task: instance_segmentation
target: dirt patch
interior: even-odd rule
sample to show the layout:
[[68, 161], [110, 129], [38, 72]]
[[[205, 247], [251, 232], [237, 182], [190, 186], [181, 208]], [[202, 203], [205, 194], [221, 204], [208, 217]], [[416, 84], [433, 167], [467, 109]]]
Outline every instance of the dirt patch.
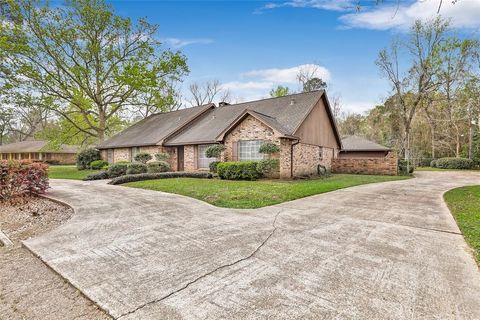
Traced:
[[0, 247], [0, 319], [111, 319], [93, 304], [77, 290], [26, 249], [21, 246], [21, 241], [34, 236], [50, 231], [70, 218], [73, 213], [72, 209], [58, 203], [42, 198], [33, 197], [26, 199], [22, 204], [9, 205], [0, 202], [0, 229], [10, 238], [14, 245], [10, 247]]

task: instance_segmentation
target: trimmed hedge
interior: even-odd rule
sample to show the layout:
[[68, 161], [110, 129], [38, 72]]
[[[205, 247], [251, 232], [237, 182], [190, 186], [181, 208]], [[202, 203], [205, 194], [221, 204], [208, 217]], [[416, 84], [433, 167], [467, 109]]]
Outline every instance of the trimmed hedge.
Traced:
[[277, 159], [271, 159], [267, 160], [262, 160], [258, 161], [257, 166], [257, 171], [261, 174], [263, 175], [279, 169], [279, 160]]
[[259, 149], [259, 153], [266, 154], [272, 154], [280, 152], [280, 147], [276, 144], [272, 142], [268, 141], [262, 144]]
[[473, 165], [473, 161], [471, 159], [461, 158], [450, 158], [446, 157], [448, 158], [441, 158], [436, 160], [434, 164], [436, 168], [449, 169], [471, 169]]
[[109, 175], [107, 171], [100, 171], [102, 172], [93, 173], [89, 175], [82, 180], [86, 181], [99, 180], [108, 179], [109, 177]]
[[109, 164], [107, 161], [101, 160], [95, 160], [90, 163], [90, 168], [94, 170], [98, 170], [102, 169]]
[[43, 163], [34, 163], [28, 160], [0, 160], [0, 201], [6, 201], [29, 194], [42, 194], [49, 188], [48, 173], [48, 165]]
[[432, 160], [430, 163], [430, 167], [435, 168], [436, 166], [436, 164], [437, 160]]
[[[398, 160], [398, 170], [400, 175], [405, 175], [412, 174], [414, 171], [414, 167], [412, 163], [410, 161], [410, 164], [407, 160]], [[409, 172], [407, 172], [407, 164], [409, 163]]]
[[156, 161], [167, 161], [170, 157], [171, 156], [167, 153], [162, 152], [160, 153], [155, 154], [155, 157]]
[[93, 148], [89, 148], [79, 152], [77, 156], [77, 166], [78, 170], [83, 170], [88, 169], [93, 161], [100, 160], [100, 154], [99, 150]]
[[234, 180], [256, 180], [261, 177], [261, 173], [257, 169], [257, 161], [240, 161], [238, 162], [222, 162], [217, 165], [217, 172], [221, 179]]
[[131, 163], [127, 165], [126, 175], [135, 174], [147, 173], [147, 165], [143, 163]]
[[170, 171], [170, 166], [168, 162], [164, 161], [153, 161], [147, 163], [147, 172], [150, 173], [157, 173], [166, 172]]
[[141, 163], [145, 164], [148, 162], [146, 161], [152, 160], [152, 156], [148, 153], [142, 152], [140, 153], [139, 153], [134, 156], [134, 160]]
[[209, 168], [210, 172], [216, 173], [217, 171], [217, 167], [220, 162], [221, 161], [214, 161], [209, 163]]
[[109, 177], [112, 178], [113, 178], [125, 175], [127, 171], [127, 169], [129, 162], [118, 162], [109, 166], [108, 170], [107, 171]]
[[162, 173], [148, 173], [128, 175], [123, 176], [113, 179], [108, 183], [112, 185], [117, 185], [132, 182], [147, 180], [163, 179], [174, 178], [183, 178], [181, 177], [190, 178], [200, 178], [209, 179], [213, 177], [212, 173], [206, 172], [166, 172]]

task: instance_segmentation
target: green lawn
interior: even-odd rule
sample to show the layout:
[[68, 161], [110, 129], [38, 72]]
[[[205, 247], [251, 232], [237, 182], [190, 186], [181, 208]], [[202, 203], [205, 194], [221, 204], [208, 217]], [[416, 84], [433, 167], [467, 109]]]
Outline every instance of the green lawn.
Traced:
[[337, 174], [325, 179], [285, 181], [277, 180], [243, 181], [232, 181], [216, 179], [209, 179], [182, 178], [151, 180], [128, 183], [127, 186], [179, 194], [198, 199], [220, 207], [237, 208], [257, 208], [276, 204], [291, 200], [357, 185], [378, 182], [406, 179], [408, 177], [394, 176], [350, 175]]
[[49, 166], [49, 171], [48, 175], [50, 179], [66, 179], [81, 180], [91, 173], [98, 172], [98, 170], [78, 170], [76, 166], [72, 165], [56, 165], [54, 166]]
[[455, 218], [460, 229], [464, 235], [465, 239], [474, 250], [477, 263], [480, 264], [480, 186], [470, 186], [466, 187], [456, 188], [445, 193], [444, 198], [450, 210]]

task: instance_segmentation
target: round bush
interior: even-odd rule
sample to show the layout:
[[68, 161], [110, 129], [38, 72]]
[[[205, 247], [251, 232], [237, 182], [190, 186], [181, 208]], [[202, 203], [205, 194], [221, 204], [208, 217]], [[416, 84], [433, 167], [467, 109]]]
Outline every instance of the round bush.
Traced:
[[225, 150], [225, 146], [221, 144], [213, 144], [215, 145], [210, 145], [210, 146], [206, 148], [205, 153], [206, 157], [211, 158], [218, 158], [220, 157], [222, 152]]
[[261, 175], [257, 169], [257, 161], [241, 161], [239, 162], [222, 162], [217, 165], [217, 172], [220, 178], [230, 180], [255, 180], [261, 177]]
[[258, 161], [257, 166], [257, 171], [261, 174], [263, 175], [266, 174], [273, 172], [279, 169], [279, 160], [277, 159], [272, 159], [268, 160], [262, 160]]
[[108, 179], [109, 177], [109, 176], [108, 172], [104, 171], [99, 172], [93, 173], [89, 175], [82, 180], [86, 181], [97, 180]]
[[127, 169], [129, 162], [118, 162], [109, 166], [108, 171], [107, 170], [109, 178], [113, 178], [121, 176], [126, 174]]
[[[405, 175], [412, 174], [414, 171], [414, 167], [412, 163], [410, 163], [406, 160], [399, 160], [398, 163], [398, 170], [400, 175]], [[409, 170], [407, 173], [407, 168], [409, 168]]]
[[430, 163], [430, 167], [435, 168], [436, 166], [436, 161], [438, 160], [432, 160]]
[[102, 169], [106, 166], [108, 166], [108, 162], [103, 160], [95, 160], [90, 163], [90, 168], [94, 170], [98, 170]]
[[134, 160], [144, 164], [148, 161], [152, 159], [152, 156], [148, 153], [142, 152], [135, 155]]
[[126, 173], [127, 175], [131, 174], [135, 174], [146, 173], [147, 171], [147, 165], [143, 163], [131, 163], [127, 165], [127, 169]]
[[170, 166], [168, 162], [164, 161], [154, 161], [147, 163], [147, 172], [150, 173], [157, 173], [166, 172], [170, 171]]
[[164, 152], [155, 154], [155, 157], [156, 161], [164, 161], [164, 162], [168, 160], [170, 157], [171, 156], [167, 153], [162, 153]]
[[90, 165], [93, 161], [100, 160], [100, 153], [98, 150], [93, 148], [89, 148], [82, 151], [77, 154], [77, 167], [79, 170], [83, 170], [88, 169]]
[[461, 158], [450, 158], [446, 157], [448, 158], [443, 158], [437, 159], [435, 165], [437, 168], [448, 169], [471, 169], [473, 165], [473, 161], [471, 159]]
[[270, 142], [264, 142], [260, 147], [259, 149], [259, 153], [268, 154], [272, 154], [280, 152], [280, 147], [274, 143]]
[[212, 161], [214, 162], [210, 162], [209, 165], [210, 172], [216, 173], [217, 171], [217, 167], [220, 162], [221, 161]]

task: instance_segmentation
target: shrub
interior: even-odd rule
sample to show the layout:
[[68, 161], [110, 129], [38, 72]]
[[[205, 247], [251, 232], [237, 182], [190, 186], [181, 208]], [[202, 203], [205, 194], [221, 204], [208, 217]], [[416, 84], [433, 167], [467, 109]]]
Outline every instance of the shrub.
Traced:
[[59, 165], [60, 163], [60, 161], [58, 160], [47, 160], [44, 162], [50, 165]]
[[49, 188], [48, 177], [48, 165], [41, 163], [33, 163], [27, 160], [22, 160], [18, 161], [14, 160], [2, 160], [0, 163], [0, 200], [3, 201], [10, 200], [14, 198], [30, 194], [42, 194]]
[[225, 146], [222, 144], [215, 144], [206, 148], [205, 153], [206, 157], [211, 158], [218, 158], [220, 157], [222, 152], [225, 150]]
[[258, 179], [261, 175], [257, 169], [257, 161], [241, 161], [239, 162], [222, 162], [217, 165], [217, 172], [221, 179], [235, 180], [254, 180]]
[[129, 162], [118, 162], [109, 166], [108, 170], [107, 172], [109, 177], [112, 178], [118, 177], [126, 174], [127, 170], [127, 165], [128, 167]]
[[430, 163], [430, 167], [435, 168], [436, 166], [436, 164], [437, 160], [432, 160]]
[[170, 171], [170, 166], [168, 162], [164, 161], [154, 161], [147, 163], [147, 172], [150, 173], [155, 173], [166, 172]]
[[271, 159], [267, 160], [262, 160], [258, 161], [257, 166], [257, 171], [262, 175], [270, 173], [275, 171], [278, 170], [279, 166], [279, 160], [277, 159]]
[[220, 162], [221, 161], [212, 161], [214, 162], [210, 162], [209, 165], [210, 172], [216, 173], [217, 171], [217, 167]]
[[90, 166], [90, 168], [95, 170], [99, 170], [106, 166], [108, 166], [108, 162], [103, 160], [94, 160], [96, 161], [92, 161], [89, 166]]
[[474, 162], [470, 159], [462, 158], [441, 158], [436, 160], [435, 166], [438, 168], [447, 169], [468, 169], [472, 168]]
[[147, 173], [147, 165], [144, 163], [131, 163], [127, 165], [126, 175], [133, 174]]
[[167, 153], [158, 153], [154, 155], [156, 156], [155, 157], [156, 161], [162, 161], [167, 162], [170, 157], [171, 156]]
[[417, 166], [420, 167], [427, 167], [431, 166], [431, 162], [434, 160], [431, 158], [422, 158], [417, 161]]
[[109, 184], [115, 185], [138, 181], [159, 179], [176, 178], [205, 178], [209, 179], [212, 178], [212, 174], [208, 172], [165, 172], [163, 173], [148, 173], [128, 175], [123, 176], [112, 179]]
[[152, 156], [148, 153], [142, 152], [140, 153], [139, 153], [134, 156], [134, 160], [144, 164], [148, 161], [152, 159]]
[[100, 171], [102, 172], [98, 172], [90, 174], [82, 180], [86, 181], [97, 180], [108, 179], [109, 177], [109, 175], [107, 171]]
[[[405, 175], [412, 174], [414, 171], [414, 167], [412, 163], [410, 163], [406, 160], [399, 160], [398, 163], [398, 170], [400, 175]], [[407, 164], [409, 164], [409, 170], [407, 173]]]
[[272, 154], [280, 152], [280, 148], [277, 144], [267, 141], [262, 144], [259, 149], [259, 153], [266, 154]]
[[82, 151], [78, 153], [77, 158], [77, 168], [80, 170], [84, 170], [89, 168], [91, 162], [95, 161], [96, 160], [100, 160], [100, 153], [97, 149], [91, 148]]

